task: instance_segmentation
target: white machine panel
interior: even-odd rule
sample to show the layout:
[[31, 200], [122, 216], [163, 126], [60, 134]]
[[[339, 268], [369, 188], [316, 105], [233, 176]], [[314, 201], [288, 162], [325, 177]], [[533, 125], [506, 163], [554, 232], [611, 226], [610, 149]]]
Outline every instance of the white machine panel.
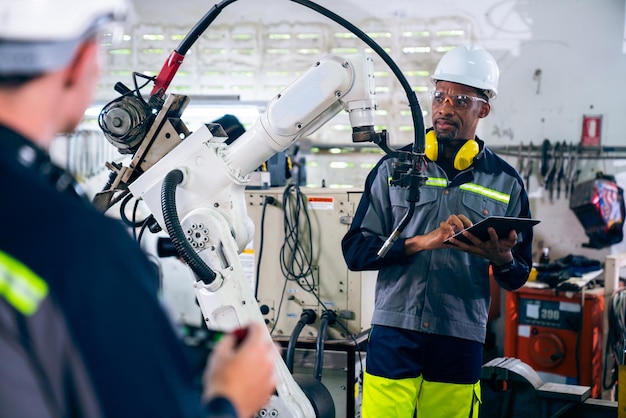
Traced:
[[[301, 200], [309, 215], [311, 231], [309, 236], [305, 214], [299, 213], [298, 243], [305, 250], [312, 249], [311, 276], [297, 280], [287, 280], [284, 273], [285, 267], [281, 268], [281, 248], [285, 243], [285, 214], [291, 212], [284, 210], [282, 202], [286, 188], [279, 187], [262, 190], [246, 190], [248, 213], [255, 225], [255, 233], [252, 247], [255, 258], [255, 266], [259, 266], [257, 298], [267, 324], [274, 337], [286, 337], [291, 335], [304, 309], [313, 309], [317, 315], [315, 323], [306, 326], [299, 335], [301, 339], [316, 338], [320, 318], [325, 309], [335, 312], [341, 324], [328, 325], [326, 339], [346, 339], [369, 329], [373, 310], [376, 272], [349, 272], [342, 255], [341, 240], [348, 229], [363, 191], [352, 189], [300, 188]], [[273, 204], [265, 204], [267, 197], [273, 198]], [[295, 199], [296, 193], [290, 188], [290, 198]], [[282, 259], [288, 259], [290, 252], [286, 251]]]

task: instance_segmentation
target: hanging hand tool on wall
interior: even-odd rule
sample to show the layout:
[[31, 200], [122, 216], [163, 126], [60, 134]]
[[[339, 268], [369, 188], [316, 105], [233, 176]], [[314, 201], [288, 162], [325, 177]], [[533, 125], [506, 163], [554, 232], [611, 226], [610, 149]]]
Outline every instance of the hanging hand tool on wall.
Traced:
[[[555, 150], [551, 146], [549, 139], [544, 139], [542, 146], [542, 156], [541, 173], [543, 177], [543, 181], [542, 185], [544, 190], [548, 191], [551, 202], [553, 199], [553, 185], [555, 174], [555, 161], [554, 154]], [[552, 153], [550, 152], [552, 149]]]
[[557, 143], [555, 147], [554, 156], [555, 154], [555, 166], [556, 188], [556, 196], [558, 200], [560, 198], [561, 188], [561, 184], [564, 179], [564, 167], [563, 169], [564, 161], [564, 149], [566, 146], [565, 141], [561, 144]]
[[578, 166], [578, 159], [581, 147], [580, 144], [575, 147], [570, 142], [569, 156], [570, 154], [570, 161], [568, 164], [566, 172], [566, 186], [565, 195], [566, 197], [571, 196], [574, 186], [578, 178], [579, 173]]

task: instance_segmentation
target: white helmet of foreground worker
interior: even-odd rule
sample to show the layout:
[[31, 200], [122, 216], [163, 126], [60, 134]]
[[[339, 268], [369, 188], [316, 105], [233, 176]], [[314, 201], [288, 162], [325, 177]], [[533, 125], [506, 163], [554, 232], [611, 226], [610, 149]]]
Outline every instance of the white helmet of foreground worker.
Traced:
[[499, 78], [499, 69], [496, 60], [490, 53], [480, 46], [471, 45], [469, 46], [459, 46], [447, 52], [441, 59], [430, 79], [434, 84], [438, 81], [448, 81], [466, 85], [472, 87], [483, 90], [489, 99], [495, 99], [497, 95], [497, 90]]
[[80, 44], [86, 37], [96, 34], [104, 25], [123, 20], [126, 15], [128, 6], [125, 0], [0, 0], [0, 75], [34, 75], [61, 68], [71, 60]]

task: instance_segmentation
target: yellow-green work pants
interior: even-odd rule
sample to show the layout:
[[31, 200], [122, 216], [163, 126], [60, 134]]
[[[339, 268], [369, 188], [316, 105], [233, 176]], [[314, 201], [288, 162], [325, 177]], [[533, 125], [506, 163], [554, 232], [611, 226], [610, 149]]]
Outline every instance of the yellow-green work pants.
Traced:
[[416, 410], [418, 418], [478, 418], [480, 399], [480, 382], [473, 384], [460, 384], [433, 382], [424, 380], [422, 376], [415, 378], [391, 379], [375, 376], [366, 372], [364, 376], [363, 389], [362, 418], [413, 418]]

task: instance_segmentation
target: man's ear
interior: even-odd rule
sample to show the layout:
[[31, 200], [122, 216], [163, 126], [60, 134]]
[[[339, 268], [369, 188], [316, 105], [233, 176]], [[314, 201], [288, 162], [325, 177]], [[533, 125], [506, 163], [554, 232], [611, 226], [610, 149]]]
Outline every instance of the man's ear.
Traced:
[[478, 117], [480, 118], [484, 118], [490, 113], [491, 105], [488, 103], [483, 103], [480, 111]]
[[83, 78], [84, 72], [88, 70], [88, 66], [93, 59], [97, 59], [98, 47], [97, 41], [95, 39], [91, 39], [84, 42], [80, 45], [71, 62], [66, 69], [66, 73], [65, 86], [68, 88], [72, 87]]

